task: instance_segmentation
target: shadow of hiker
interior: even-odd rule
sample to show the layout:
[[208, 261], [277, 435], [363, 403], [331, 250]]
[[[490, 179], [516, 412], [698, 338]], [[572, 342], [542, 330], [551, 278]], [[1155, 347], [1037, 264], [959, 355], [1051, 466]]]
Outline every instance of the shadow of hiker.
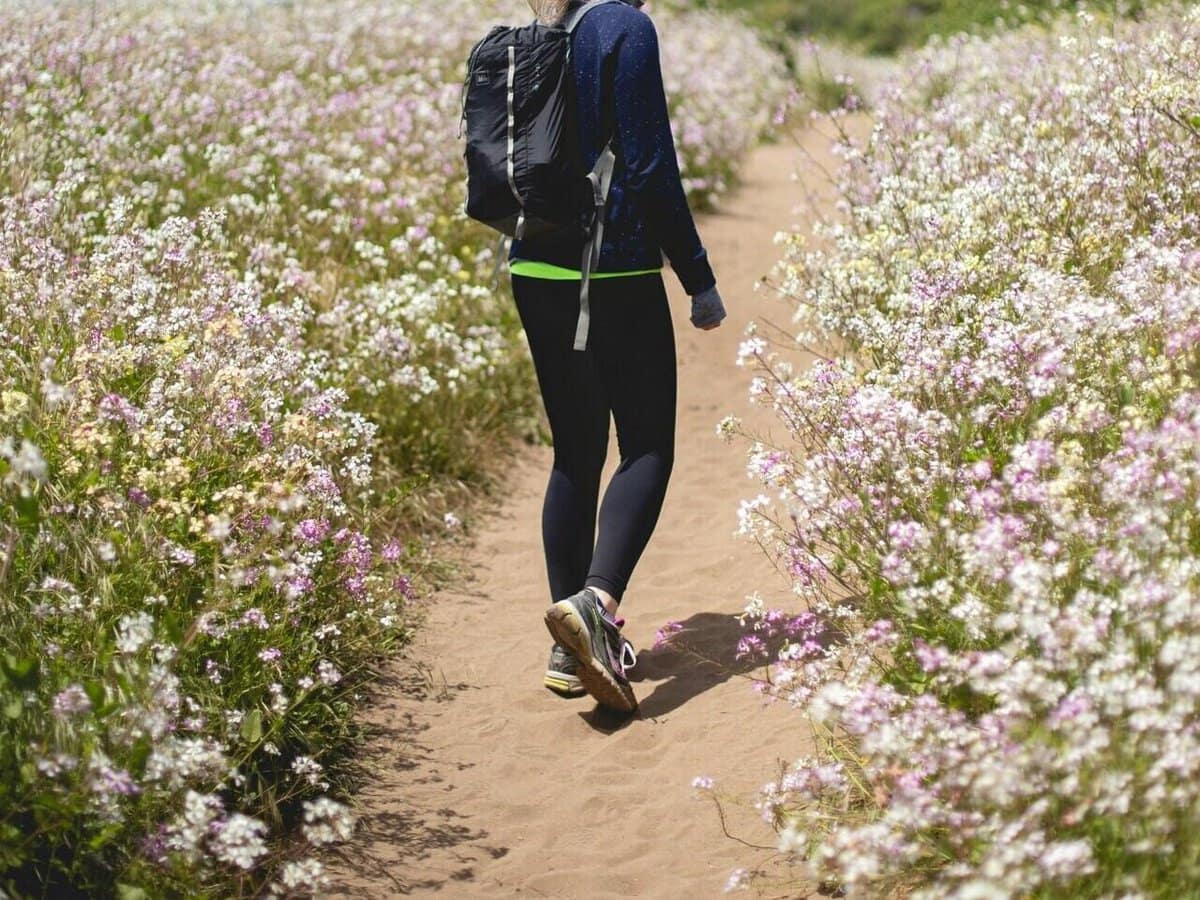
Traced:
[[630, 673], [630, 679], [636, 684], [655, 683], [654, 691], [639, 701], [641, 718], [653, 718], [672, 712], [702, 693], [737, 676], [743, 676], [763, 667], [775, 655], [771, 653], [766, 661], [760, 654], [738, 659], [738, 643], [745, 631], [736, 614], [704, 612], [695, 614], [682, 622], [666, 643], [639, 652], [637, 665]]
[[[637, 713], [629, 714], [598, 706], [579, 716], [596, 730], [608, 734], [619, 731], [637, 719], [651, 719], [673, 712], [691, 699], [735, 676], [747, 676], [757, 670], [763, 672], [778, 659], [780, 651], [791, 641], [803, 642], [807, 646], [827, 648], [841, 638], [836, 630], [822, 624], [812, 613], [806, 612], [774, 619], [774, 624], [765, 629], [751, 630], [739, 621], [740, 613], [699, 612], [681, 622], [671, 623], [666, 640], [637, 654], [637, 664], [629, 673], [629, 681], [635, 684], [655, 683], [654, 690], [646, 697], [640, 689]], [[743, 637], [751, 644], [742, 647]]]
[[624, 728], [637, 719], [650, 719], [670, 713], [700, 694], [736, 676], [742, 676], [762, 667], [775, 658], [779, 646], [771, 647], [766, 659], [760, 654], [738, 659], [738, 643], [745, 631], [736, 614], [704, 612], [695, 614], [679, 624], [667, 643], [638, 652], [638, 663], [629, 673], [630, 681], [637, 685], [654, 684], [654, 691], [640, 698], [638, 712], [632, 715], [617, 712], [597, 705], [591, 711], [578, 713], [593, 729], [610, 735]]

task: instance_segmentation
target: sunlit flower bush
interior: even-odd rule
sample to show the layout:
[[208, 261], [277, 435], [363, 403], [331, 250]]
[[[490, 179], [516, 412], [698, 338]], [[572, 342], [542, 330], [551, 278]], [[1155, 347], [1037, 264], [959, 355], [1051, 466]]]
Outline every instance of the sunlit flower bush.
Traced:
[[[405, 636], [406, 606], [429, 560], [431, 535], [455, 533], [464, 523], [443, 498], [481, 484], [490, 450], [537, 409], [533, 380], [513, 309], [493, 283], [491, 236], [467, 221], [458, 105], [468, 49], [493, 22], [525, 18], [522, 3], [139, 3], [7, 3], [0, 18], [0, 636], [0, 896], [310, 896], [324, 881], [317, 849], [352, 835], [341, 762], [351, 745], [353, 712], [372, 663]], [[682, 159], [695, 200], [715, 195], [782, 95], [768, 56], [737, 29], [729, 32], [762, 76], [743, 106], [724, 109], [702, 59], [677, 53]], [[719, 20], [666, 14], [671, 41], [711, 40]]]
[[740, 157], [773, 129], [795, 98], [788, 94], [785, 65], [778, 54], [768, 51], [753, 31], [736, 23], [732, 18], [697, 9], [682, 13], [658, 9], [652, 2], [647, 8], [659, 32], [664, 84], [669, 101], [672, 127], [685, 189], [694, 208], [711, 208], [734, 181]]
[[1196, 513], [1200, 499], [1200, 117], [1200, 13], [1180, 6], [1132, 24], [1081, 17], [1047, 32], [1025, 31], [987, 42], [958, 37], [909, 61], [904, 86], [884, 91], [869, 141], [844, 140], [843, 223], [825, 228], [820, 252], [791, 236], [777, 280], [798, 305], [799, 343], [847, 350], [798, 374], [763, 337], [748, 337], [741, 361], [756, 368], [754, 396], [777, 411], [788, 440], [754, 445], [749, 463], [765, 494], [742, 505], [743, 529], [771, 548], [810, 610], [797, 620], [759, 607], [748, 609], [748, 637], [783, 629], [789, 638], [763, 690], [811, 717], [817, 748], [762, 793], [762, 812], [780, 833], [780, 848], [853, 897], [1179, 897], [1200, 891], [1200, 733], [1200, 596]]
[[[461, 74], [470, 43], [500, 5], [423, 4], [399, 10], [385, 4], [352, 2], [295, 5], [230, 3], [130, 4], [110, 6], [95, 22], [86, 3], [62, 9], [39, 5], [0, 22], [5, 61], [0, 69], [4, 124], [14, 134], [5, 161], [14, 192], [31, 200], [52, 191], [59, 201], [58, 226], [81, 249], [107, 231], [111, 204], [120, 204], [128, 220], [145, 226], [211, 209], [224, 215], [228, 257], [274, 302], [303, 302], [319, 315], [308, 328], [311, 345], [328, 352], [357, 408], [383, 427], [383, 436], [428, 433], [429, 440], [388, 447], [387, 466], [401, 480], [420, 481], [445, 469], [457, 476], [479, 470], [475, 445], [436, 425], [443, 418], [489, 434], [501, 428], [498, 409], [532, 405], [525, 362], [510, 339], [516, 326], [504, 293], [487, 287], [492, 242], [464, 218], [462, 145], [457, 137]], [[476, 403], [485, 380], [497, 403]]]
[[346, 706], [345, 687], [361, 681], [357, 667], [401, 635], [403, 602], [410, 589], [398, 545], [380, 546], [356, 526], [357, 495], [370, 486], [374, 424], [348, 409], [336, 375], [317, 360], [304, 341], [310, 313], [301, 303], [270, 302], [222, 258], [228, 243], [218, 214], [168, 219], [155, 229], [131, 226], [119, 204], [109, 205], [107, 232], [92, 242], [86, 255], [73, 255], [56, 226], [61, 199], [52, 194], [33, 203], [7, 197], [0, 206], [0, 291], [3, 295], [0, 413], [3, 658], [0, 800], [1, 884], [23, 895], [39, 884], [84, 886], [218, 883], [221, 877], [250, 871], [267, 853], [266, 830], [296, 815], [298, 800], [326, 789], [321, 762], [345, 721], [330, 708]]

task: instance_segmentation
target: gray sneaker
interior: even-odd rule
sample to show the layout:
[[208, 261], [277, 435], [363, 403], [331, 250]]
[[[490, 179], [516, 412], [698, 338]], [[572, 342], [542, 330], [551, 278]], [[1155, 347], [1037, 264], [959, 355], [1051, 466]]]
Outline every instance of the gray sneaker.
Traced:
[[625, 672], [637, 664], [632, 645], [622, 637], [620, 630], [624, 623], [624, 619], [613, 619], [607, 614], [597, 596], [590, 589], [586, 589], [555, 604], [545, 613], [545, 623], [553, 638], [578, 660], [578, 676], [584, 688], [602, 705], [629, 713], [637, 708], [637, 702]]
[[544, 678], [544, 686], [554, 693], [567, 698], [584, 696], [587, 692], [578, 676], [578, 660], [560, 644], [555, 643], [551, 651], [548, 665]]

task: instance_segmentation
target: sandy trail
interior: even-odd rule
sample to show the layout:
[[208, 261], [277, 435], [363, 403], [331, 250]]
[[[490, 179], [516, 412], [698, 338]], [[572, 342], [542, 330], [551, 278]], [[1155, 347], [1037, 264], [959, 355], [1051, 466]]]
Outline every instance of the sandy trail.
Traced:
[[[768, 291], [753, 290], [780, 254], [772, 239], [776, 231], [811, 218], [813, 198], [823, 215], [833, 205], [826, 172], [834, 168], [828, 130], [808, 129], [795, 140], [757, 149], [746, 162], [744, 184], [725, 200], [722, 211], [697, 221], [731, 315], [717, 332], [699, 333], [687, 323], [689, 304], [672, 271], [664, 272], [674, 311], [679, 357], [680, 392], [676, 466], [662, 517], [623, 603], [627, 635], [642, 652], [634, 678], [642, 714], [621, 726], [587, 699], [563, 701], [541, 687], [550, 641], [540, 618], [549, 601], [540, 542], [540, 507], [551, 454], [547, 448], [523, 448], [512, 461], [510, 490], [503, 507], [476, 523], [466, 568], [475, 574], [468, 588], [435, 596], [410, 651], [392, 667], [397, 686], [365, 715], [387, 735], [366, 754], [379, 776], [361, 795], [360, 834], [333, 868], [339, 896], [380, 897], [434, 893], [444, 897], [717, 898], [730, 871], [772, 856], [727, 838], [712, 803], [697, 800], [690, 781], [705, 774], [742, 803], [726, 805], [727, 829], [750, 843], [773, 845], [773, 835], [750, 806], [754, 792], [785, 761], [803, 753], [809, 739], [801, 717], [780, 707], [765, 708], [734, 660], [738, 615], [751, 591], [788, 604], [787, 585], [757, 548], [733, 536], [739, 501], [759, 491], [745, 473], [744, 446], [723, 444], [715, 435], [716, 422], [730, 412], [765, 430], [772, 422], [747, 402], [748, 372], [733, 364], [745, 326], [752, 319], [788, 324], [788, 309]], [[723, 668], [671, 650], [650, 650], [656, 630], [671, 619], [684, 623], [689, 642], [727, 665]]]

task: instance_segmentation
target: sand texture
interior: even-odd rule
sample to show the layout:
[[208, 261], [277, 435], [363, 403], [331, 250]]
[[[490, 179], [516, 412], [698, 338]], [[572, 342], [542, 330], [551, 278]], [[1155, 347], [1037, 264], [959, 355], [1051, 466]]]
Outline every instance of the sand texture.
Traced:
[[[381, 897], [434, 894], [449, 898], [719, 898], [731, 869], [770, 860], [775, 837], [750, 805], [755, 791], [786, 761], [804, 753], [810, 740], [802, 716], [778, 706], [765, 707], [734, 657], [739, 613], [751, 591], [790, 606], [787, 584], [758, 548], [734, 536], [739, 501], [760, 491], [745, 472], [745, 443], [725, 444], [716, 437], [715, 424], [729, 412], [766, 431], [772, 420], [747, 402], [750, 373], [734, 365], [744, 328], [753, 319], [789, 325], [789, 308], [769, 290], [753, 290], [781, 252], [772, 239], [776, 231], [830, 213], [832, 156], [827, 126], [754, 151], [746, 163], [743, 185], [726, 198], [721, 212], [697, 219], [730, 314], [721, 329], [702, 334], [688, 323], [689, 303], [671, 270], [664, 273], [672, 301], [679, 352], [680, 395], [676, 466], [660, 523], [622, 605], [627, 634], [642, 654], [634, 675], [641, 715], [624, 723], [598, 710], [590, 699], [562, 700], [540, 685], [551, 643], [541, 620], [549, 599], [539, 532], [542, 495], [552, 456], [546, 447], [516, 450], [504, 505], [473, 524], [465, 587], [430, 598], [426, 619], [404, 657], [393, 664], [386, 689], [364, 715], [384, 733], [364, 754], [378, 774], [360, 797], [358, 838], [330, 862], [340, 897]], [[753, 849], [726, 836], [712, 802], [696, 798], [690, 782], [698, 775], [711, 776], [725, 793], [742, 801], [726, 805], [728, 832], [767, 849]], [[682, 622], [688, 642], [723, 666], [671, 649], [650, 650], [656, 630], [670, 620]], [[615, 443], [609, 454], [609, 472], [616, 464]], [[807, 896], [804, 884], [788, 895]]]

